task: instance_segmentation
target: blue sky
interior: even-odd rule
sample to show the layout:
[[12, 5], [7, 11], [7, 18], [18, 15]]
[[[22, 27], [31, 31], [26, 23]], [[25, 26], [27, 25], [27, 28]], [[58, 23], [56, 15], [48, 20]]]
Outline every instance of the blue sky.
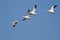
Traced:
[[[22, 0], [0, 0], [0, 40], [60, 40], [60, 8], [59, 10], [60, 6], [60, 0], [56, 1], [58, 0], [24, 0], [26, 1]], [[34, 4], [37, 4], [37, 15], [35, 16], [31, 16], [31, 20], [27, 21], [24, 21], [23, 23], [22, 19], [24, 19], [21, 17], [25, 15], [27, 10], [30, 9], [31, 10], [33, 8]], [[56, 6], [55, 14], [51, 14], [45, 10], [48, 10], [52, 5], [56, 5], [55, 4], [59, 6], [57, 8]], [[13, 29], [11, 22], [14, 20], [18, 20], [20, 23], [14, 28]]]

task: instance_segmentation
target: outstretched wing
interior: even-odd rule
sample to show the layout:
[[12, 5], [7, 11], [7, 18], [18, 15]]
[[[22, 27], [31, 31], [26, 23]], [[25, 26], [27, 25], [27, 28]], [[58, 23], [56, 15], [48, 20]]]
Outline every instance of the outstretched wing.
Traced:
[[33, 5], [35, 6], [33, 7], [32, 12], [36, 12], [37, 5]]
[[30, 10], [28, 8], [27, 15], [28, 16], [30, 16]]
[[58, 5], [53, 5], [51, 8], [51, 10], [54, 10], [57, 6]]

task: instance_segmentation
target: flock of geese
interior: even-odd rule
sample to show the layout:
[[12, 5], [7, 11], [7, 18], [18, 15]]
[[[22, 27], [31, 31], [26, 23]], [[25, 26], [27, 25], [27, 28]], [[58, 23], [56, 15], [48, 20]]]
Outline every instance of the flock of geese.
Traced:
[[[34, 5], [33, 9], [31, 11], [28, 9], [26, 14], [27, 15], [23, 16], [23, 21], [28, 20], [30, 20], [30, 15], [36, 15], [37, 13], [36, 14], [37, 5]], [[51, 6], [52, 7], [48, 10], [46, 10], [52, 14], [55, 14], [55, 11], [54, 11], [57, 6], [58, 5], [55, 5]], [[14, 27], [19, 23], [18, 20], [14, 20], [12, 23], [13, 28]]]

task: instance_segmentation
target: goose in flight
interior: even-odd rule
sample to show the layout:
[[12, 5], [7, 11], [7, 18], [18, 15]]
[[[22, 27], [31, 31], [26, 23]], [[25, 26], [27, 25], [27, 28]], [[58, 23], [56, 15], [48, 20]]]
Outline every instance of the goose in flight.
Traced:
[[26, 20], [30, 20], [30, 12], [29, 14], [30, 10], [28, 10], [26, 16], [23, 16], [23, 21]]
[[12, 22], [12, 26], [15, 27], [18, 23], [18, 21], [16, 20]]
[[54, 5], [49, 9], [51, 10], [46, 10], [49, 12], [53, 14], [56, 12], [54, 11], [57, 6], [58, 5]]
[[30, 15], [36, 15], [37, 4], [36, 6], [35, 4], [31, 12], [30, 11]]

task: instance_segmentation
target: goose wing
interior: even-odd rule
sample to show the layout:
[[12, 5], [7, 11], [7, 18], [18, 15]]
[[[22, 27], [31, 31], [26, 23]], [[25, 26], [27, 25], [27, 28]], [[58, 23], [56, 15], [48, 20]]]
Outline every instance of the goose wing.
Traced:
[[58, 5], [53, 5], [51, 8], [51, 10], [54, 10], [57, 6]]
[[36, 11], [37, 5], [33, 5], [35, 6], [33, 7], [32, 12], [35, 12]]
[[27, 15], [28, 16], [30, 16], [30, 10], [28, 8]]

